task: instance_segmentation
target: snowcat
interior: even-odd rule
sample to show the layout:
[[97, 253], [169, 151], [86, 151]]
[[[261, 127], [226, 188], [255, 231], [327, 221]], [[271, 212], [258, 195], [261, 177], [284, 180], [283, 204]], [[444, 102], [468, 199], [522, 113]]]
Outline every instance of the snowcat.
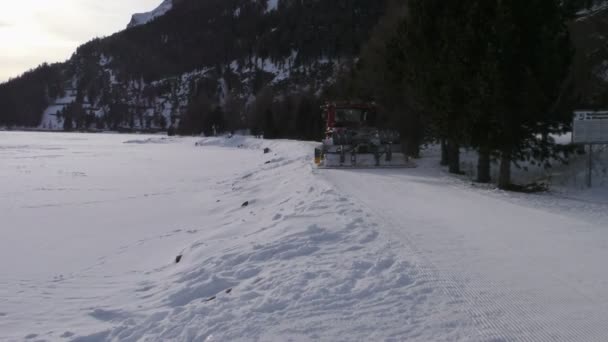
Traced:
[[341, 103], [331, 102], [321, 107], [326, 128], [325, 137], [321, 145], [315, 149], [315, 164], [320, 168], [397, 168], [414, 167], [402, 150], [399, 133], [394, 130], [382, 130], [376, 127], [376, 108], [373, 104], [365, 103]]

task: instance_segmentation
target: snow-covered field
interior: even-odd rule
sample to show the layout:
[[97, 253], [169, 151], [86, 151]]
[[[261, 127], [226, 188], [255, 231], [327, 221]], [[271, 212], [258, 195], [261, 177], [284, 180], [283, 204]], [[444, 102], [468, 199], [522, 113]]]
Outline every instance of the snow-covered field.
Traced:
[[312, 143], [241, 138], [168, 138], [160, 136], [0, 132], [0, 341], [479, 341], [542, 340], [603, 341], [608, 334], [608, 275], [603, 266], [608, 257], [608, 204], [585, 192], [532, 195], [507, 194], [447, 176], [436, 167], [436, 155], [420, 161], [417, 170], [314, 170], [311, 165]]

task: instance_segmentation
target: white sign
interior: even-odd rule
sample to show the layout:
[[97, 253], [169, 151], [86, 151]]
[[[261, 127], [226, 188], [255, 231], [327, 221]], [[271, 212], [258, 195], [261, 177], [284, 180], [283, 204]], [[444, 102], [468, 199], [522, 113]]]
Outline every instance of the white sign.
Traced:
[[573, 143], [580, 144], [608, 144], [608, 111], [577, 111], [574, 113], [573, 128], [573, 133], [572, 137]]

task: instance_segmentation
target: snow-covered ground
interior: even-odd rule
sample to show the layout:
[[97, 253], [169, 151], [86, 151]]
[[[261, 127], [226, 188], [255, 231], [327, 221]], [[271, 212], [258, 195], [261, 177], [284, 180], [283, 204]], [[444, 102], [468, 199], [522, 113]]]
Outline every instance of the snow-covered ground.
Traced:
[[472, 187], [467, 180], [449, 177], [437, 168], [435, 154], [419, 161], [420, 168], [403, 170], [315, 170], [311, 165], [312, 143], [242, 138], [173, 138], [146, 136], [0, 132], [0, 259], [0, 341], [477, 341], [544, 340], [603, 341], [608, 334], [608, 276], [602, 265], [608, 258], [608, 203], [597, 200], [598, 193], [579, 192], [572, 198], [560, 194], [514, 195], [483, 187]]

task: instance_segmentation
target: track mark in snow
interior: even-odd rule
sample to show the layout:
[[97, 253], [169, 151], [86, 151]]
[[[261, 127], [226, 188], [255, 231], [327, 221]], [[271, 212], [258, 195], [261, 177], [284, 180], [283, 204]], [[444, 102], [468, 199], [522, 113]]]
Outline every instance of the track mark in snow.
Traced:
[[198, 277], [195, 277], [196, 281], [169, 296], [167, 301], [170, 307], [175, 307], [184, 306], [194, 301], [200, 300], [204, 300], [207, 298], [214, 297], [221, 292], [228, 288], [233, 287], [238, 284], [225, 279], [213, 276], [209, 276], [206, 274], [202, 274]]
[[[469, 212], [461, 207], [468, 205], [471, 195], [465, 189], [459, 189], [456, 197], [438, 180], [418, 186], [415, 178], [404, 175], [401, 183], [397, 183], [389, 176], [390, 172], [363, 173], [335, 172], [336, 177], [329, 173], [334, 182], [375, 214], [372, 219], [384, 222], [380, 228], [385, 238], [391, 236], [405, 242], [404, 248], [411, 250], [408, 254], [415, 255], [424, 278], [433, 283], [439, 284], [443, 292], [469, 313], [479, 331], [479, 338], [484, 341], [491, 340], [552, 341], [556, 340], [575, 341], [604, 341], [607, 331], [606, 316], [600, 314], [606, 307], [597, 301], [603, 297], [595, 298], [581, 291], [579, 286], [560, 271], [561, 265], [546, 261], [563, 258], [558, 251], [531, 248], [539, 231], [550, 230], [551, 234], [545, 236], [545, 240], [552, 241], [560, 231], [556, 219], [548, 215], [547, 222], [550, 226], [499, 226], [510, 231], [529, 229], [529, 235], [512, 233], [522, 239], [510, 239], [501, 237], [508, 231], [501, 231], [492, 226], [481, 225], [470, 230], [470, 225], [480, 224], [475, 222], [482, 203], [497, 201], [492, 198], [476, 197], [475, 209]], [[521, 214], [536, 223], [541, 214], [524, 209]], [[389, 189], [387, 199], [366, 184], [373, 184], [375, 188]], [[508, 213], [517, 210], [505, 202], [499, 206]], [[441, 211], [446, 208], [458, 209], [451, 219], [444, 219], [451, 210]], [[470, 223], [458, 223], [465, 215], [471, 215]], [[350, 187], [356, 175], [361, 187], [354, 188]], [[408, 198], [397, 201], [397, 193], [407, 193]], [[513, 221], [513, 217], [499, 217], [494, 220]], [[477, 239], [477, 235], [488, 235], [489, 239], [482, 241]], [[588, 257], [575, 251], [572, 257]], [[490, 254], [482, 254], [488, 251], [487, 244], [493, 247]], [[434, 198], [435, 204], [431, 205], [427, 198]], [[572, 239], [570, 243], [576, 243], [580, 236]], [[378, 202], [369, 202], [371, 196]], [[485, 244], [474, 246], [477, 241]], [[499, 262], [505, 256], [505, 262]], [[422, 213], [415, 212], [422, 208]]]
[[143, 286], [141, 287], [136, 289], [135, 292], [147, 292], [154, 289], [156, 287], [153, 285], [140, 284]]
[[100, 342], [107, 341], [111, 331], [109, 330], [105, 330], [107, 331], [104, 331], [86, 336], [77, 337], [70, 342]]
[[60, 334], [60, 337], [65, 338], [69, 338], [74, 336], [75, 335], [74, 333], [69, 331], [65, 331], [61, 336]]
[[[382, 213], [375, 211], [375, 218], [385, 222], [385, 227], [393, 230], [398, 229], [401, 237], [405, 239], [406, 243], [403, 247], [410, 250], [410, 254], [419, 260], [416, 265], [423, 279], [430, 284], [437, 284], [442, 292], [458, 303], [466, 303], [462, 309], [468, 312], [470, 316], [476, 323], [479, 335], [482, 341], [494, 341], [527, 340], [522, 330], [516, 327], [516, 331], [505, 331], [504, 323], [514, 325], [511, 321], [503, 322], [506, 318], [505, 313], [515, 308], [512, 300], [507, 306], [494, 308], [489, 311], [483, 309], [493, 301], [486, 296], [490, 293], [485, 293], [479, 289], [471, 289], [467, 283], [468, 275], [458, 275], [446, 270], [440, 269], [416, 247], [404, 223], [398, 223], [391, 220], [392, 213], [385, 208]], [[535, 324], [533, 319], [522, 312], [521, 324], [530, 323]], [[540, 339], [541, 335], [535, 335], [537, 341], [552, 340], [549, 335]], [[486, 284], [487, 289], [498, 289], [497, 284]], [[375, 210], [364, 200], [359, 198], [370, 210]], [[512, 296], [511, 300], [516, 299]]]
[[131, 316], [127, 313], [119, 310], [107, 310], [98, 308], [89, 313], [90, 316], [98, 320], [107, 322], [118, 321], [124, 320]]

